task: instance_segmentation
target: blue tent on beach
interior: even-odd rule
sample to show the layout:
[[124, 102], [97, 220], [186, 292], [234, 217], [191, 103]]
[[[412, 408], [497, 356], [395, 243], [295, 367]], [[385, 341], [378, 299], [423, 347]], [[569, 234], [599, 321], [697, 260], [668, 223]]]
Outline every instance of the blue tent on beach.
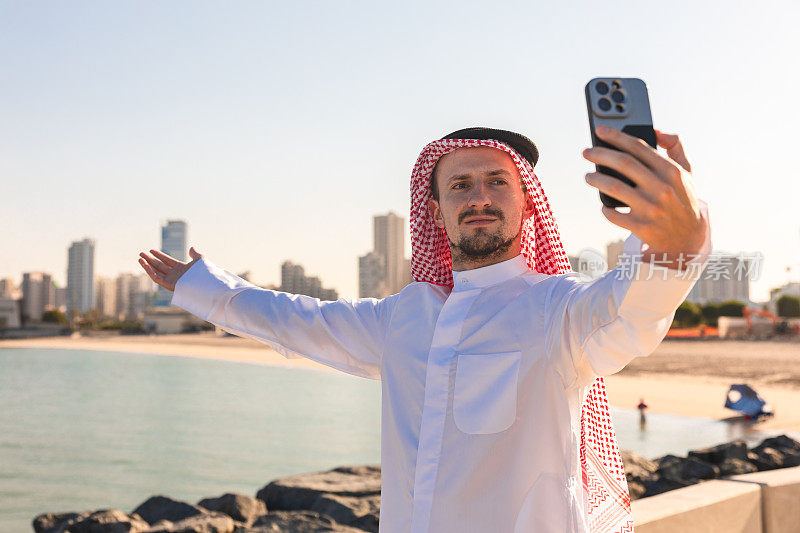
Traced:
[[772, 412], [765, 400], [760, 397], [756, 391], [746, 384], [733, 384], [730, 387], [726, 397], [726, 401], [724, 407], [740, 412], [754, 419], [763, 414], [771, 415]]

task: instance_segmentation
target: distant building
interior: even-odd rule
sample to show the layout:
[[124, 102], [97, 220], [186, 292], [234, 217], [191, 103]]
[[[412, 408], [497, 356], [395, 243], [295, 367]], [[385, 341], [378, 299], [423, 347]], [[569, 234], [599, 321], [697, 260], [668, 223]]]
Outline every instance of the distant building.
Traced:
[[[166, 224], [161, 227], [161, 246], [160, 251], [178, 260], [185, 262], [187, 261], [188, 223], [183, 220], [168, 220]], [[156, 290], [156, 294], [152, 302], [152, 306], [169, 306], [172, 296], [172, 292], [158, 285]]]
[[800, 298], [800, 282], [789, 282], [782, 286], [770, 290], [770, 299], [768, 305], [770, 311], [777, 312], [777, 301], [784, 296], [791, 296], [796, 298]]
[[95, 241], [89, 238], [73, 242], [69, 248], [68, 253], [67, 280], [67, 297], [66, 308], [68, 314], [73, 308], [82, 313], [92, 310], [95, 304], [94, 267]]
[[55, 294], [56, 290], [50, 274], [42, 272], [23, 272], [21, 307], [21, 320], [26, 325], [30, 322], [37, 322], [41, 321], [44, 311], [55, 307]]
[[608, 243], [606, 247], [606, 260], [609, 270], [615, 268], [620, 262], [620, 257], [622, 256], [624, 245], [624, 240], [617, 240]]
[[323, 288], [321, 281], [317, 276], [307, 276], [302, 266], [286, 260], [281, 266], [281, 282], [280, 291], [296, 294], [301, 294], [324, 300], [334, 301], [338, 299], [338, 294], [336, 290]]
[[0, 297], [0, 329], [19, 328], [21, 327], [21, 323], [20, 300], [12, 298]]
[[0, 298], [7, 298], [16, 299], [21, 297], [21, 294], [19, 294], [19, 290], [14, 282], [13, 278], [8, 277], [6, 278], [0, 279]]
[[712, 253], [704, 270], [696, 283], [687, 296], [687, 300], [698, 304], [717, 303], [729, 300], [736, 300], [750, 304], [750, 282], [752, 275], [751, 271], [755, 266], [752, 258], [742, 255], [720, 254]]
[[[147, 274], [136, 275], [129, 273], [124, 273], [117, 276], [115, 283], [115, 313], [118, 320], [138, 320], [143, 317], [146, 309], [153, 297], [152, 282]], [[172, 292], [167, 291], [171, 296]]]
[[385, 268], [384, 259], [382, 255], [372, 251], [363, 256], [359, 257], [359, 297], [363, 298], [368, 297], [382, 298], [390, 294], [384, 282]]
[[405, 242], [404, 219], [392, 212], [385, 215], [377, 215], [373, 217], [373, 250], [365, 255], [359, 258], [359, 297], [371, 297], [382, 298], [398, 292], [412, 281], [410, 269], [410, 261], [405, 258]]
[[116, 297], [117, 299], [116, 279], [103, 276], [98, 276], [96, 283], [96, 292], [97, 298], [96, 307], [103, 316], [117, 318]]

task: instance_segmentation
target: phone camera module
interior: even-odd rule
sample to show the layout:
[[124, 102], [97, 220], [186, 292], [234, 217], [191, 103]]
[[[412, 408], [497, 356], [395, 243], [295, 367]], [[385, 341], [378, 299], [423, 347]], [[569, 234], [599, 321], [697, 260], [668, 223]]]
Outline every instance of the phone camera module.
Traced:
[[608, 94], [609, 90], [609, 85], [602, 81], [600, 81], [596, 84], [595, 89], [599, 94], [603, 95]]
[[608, 98], [603, 97], [605, 98], [601, 98], [598, 102], [598, 107], [603, 111], [608, 111], [611, 109], [612, 105]]
[[625, 96], [623, 92], [619, 90], [614, 90], [611, 94], [611, 99], [616, 103], [621, 103], [625, 101]]

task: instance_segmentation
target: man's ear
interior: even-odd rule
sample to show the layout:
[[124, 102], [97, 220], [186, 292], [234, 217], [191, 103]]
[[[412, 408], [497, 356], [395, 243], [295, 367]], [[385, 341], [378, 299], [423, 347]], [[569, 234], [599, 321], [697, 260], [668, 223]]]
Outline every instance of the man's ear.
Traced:
[[444, 222], [442, 217], [441, 210], [439, 204], [435, 199], [431, 198], [429, 201], [429, 210], [432, 217], [436, 226], [440, 228], [444, 228]]
[[530, 195], [529, 196], [526, 192], [525, 197], [525, 203], [523, 207], [523, 220], [527, 219], [534, 215], [535, 211], [535, 206], [533, 200]]

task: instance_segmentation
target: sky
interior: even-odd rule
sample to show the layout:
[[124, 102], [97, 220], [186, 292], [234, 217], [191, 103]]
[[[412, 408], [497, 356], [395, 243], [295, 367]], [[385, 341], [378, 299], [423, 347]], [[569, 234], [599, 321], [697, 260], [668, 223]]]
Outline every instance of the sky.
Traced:
[[598, 248], [629, 233], [604, 219], [596, 190], [584, 183], [584, 174], [595, 169], [580, 154], [590, 143], [583, 88], [589, 79], [600, 76], [639, 77], [648, 84], [655, 128], [681, 135], [700, 197], [708, 203], [715, 251], [763, 253], [760, 276], [750, 285], [753, 300], [766, 300], [770, 288], [800, 278], [800, 172], [797, 165], [799, 6], [797, 2], [498, 2], [154, 2], [40, 2], [0, 0], [0, 223], [0, 276], [20, 281], [23, 271], [48, 271], [64, 287], [69, 243], [88, 237], [96, 239], [95, 274], [141, 273], [138, 252], [160, 247], [160, 227], [169, 219], [187, 220], [190, 243], [213, 262], [235, 273], [248, 271], [255, 284], [279, 283], [280, 262], [294, 260], [346, 297], [357, 297], [357, 258], [372, 248], [372, 216], [392, 211], [408, 219], [410, 171], [423, 145], [456, 129], [478, 125], [519, 131], [535, 140], [541, 155], [535, 171], [547, 193], [568, 254]]

